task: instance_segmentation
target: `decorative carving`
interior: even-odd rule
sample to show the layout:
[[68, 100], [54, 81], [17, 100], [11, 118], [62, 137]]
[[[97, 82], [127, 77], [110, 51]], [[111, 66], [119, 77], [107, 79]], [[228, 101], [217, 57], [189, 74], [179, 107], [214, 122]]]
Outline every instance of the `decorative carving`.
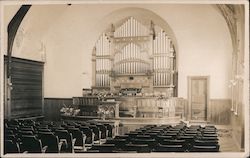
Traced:
[[234, 5], [232, 4], [218, 4], [217, 6], [225, 19], [229, 28], [231, 34], [233, 45], [236, 46], [237, 44], [237, 21], [235, 13]]

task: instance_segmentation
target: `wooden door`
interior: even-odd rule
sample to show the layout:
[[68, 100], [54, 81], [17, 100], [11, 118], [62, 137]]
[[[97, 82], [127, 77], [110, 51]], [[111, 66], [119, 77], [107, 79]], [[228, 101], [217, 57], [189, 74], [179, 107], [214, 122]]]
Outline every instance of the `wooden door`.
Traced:
[[194, 120], [206, 121], [207, 120], [207, 116], [208, 92], [208, 78], [206, 77], [191, 77], [189, 83], [189, 101], [191, 118], [189, 119]]

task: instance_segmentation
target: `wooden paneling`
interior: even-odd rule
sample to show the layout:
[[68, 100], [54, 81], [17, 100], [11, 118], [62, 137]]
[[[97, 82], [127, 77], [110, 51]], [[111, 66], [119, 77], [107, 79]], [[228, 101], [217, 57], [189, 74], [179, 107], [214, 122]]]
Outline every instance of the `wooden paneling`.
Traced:
[[[10, 72], [11, 80], [10, 98], [10, 105], [9, 103], [7, 108], [7, 103], [5, 107], [7, 109], [9, 108], [9, 114], [11, 118], [20, 118], [34, 116], [38, 116], [42, 115], [42, 111], [43, 103], [42, 104], [43, 96], [42, 86], [43, 80], [43, 62], [41, 62], [29, 60], [17, 58], [12, 57], [11, 70]], [[5, 57], [5, 61], [7, 61], [7, 57]], [[7, 80], [7, 78], [4, 79]]]
[[230, 113], [231, 103], [230, 99], [212, 99], [210, 100], [209, 109], [210, 109], [208, 115], [209, 117], [210, 115], [210, 122], [216, 124], [225, 125], [229, 125], [230, 123]]
[[234, 111], [230, 112], [230, 114], [227, 115], [230, 115], [231, 114], [231, 125], [233, 130], [232, 131], [233, 138], [237, 145], [237, 147], [241, 149], [241, 150], [244, 149], [244, 140], [245, 142], [244, 137], [244, 105], [239, 103], [238, 106], [237, 114], [236, 115]]
[[57, 121], [61, 119], [60, 116], [60, 110], [64, 105], [69, 106], [67, 105], [72, 105], [73, 103], [73, 99], [71, 98], [45, 98], [44, 101], [44, 115], [46, 120]]

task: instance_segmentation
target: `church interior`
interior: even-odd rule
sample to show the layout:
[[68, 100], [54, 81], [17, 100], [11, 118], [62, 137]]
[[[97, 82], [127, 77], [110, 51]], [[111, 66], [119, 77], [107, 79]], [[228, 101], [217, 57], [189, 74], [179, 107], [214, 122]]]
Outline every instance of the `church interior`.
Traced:
[[144, 153], [162, 154], [166, 153], [183, 154], [202, 152], [215, 154], [232, 153], [243, 153], [248, 151], [248, 129], [247, 120], [249, 100], [248, 92], [249, 72], [246, 29], [248, 7], [245, 3], [239, 4], [179, 4], [165, 3], [161, 4], [153, 3], [91, 3], [35, 4], [2, 4], [1, 53], [1, 108], [2, 117], [1, 140], [3, 156], [37, 154], [70, 153], [74, 155], [105, 153], [113, 154]]

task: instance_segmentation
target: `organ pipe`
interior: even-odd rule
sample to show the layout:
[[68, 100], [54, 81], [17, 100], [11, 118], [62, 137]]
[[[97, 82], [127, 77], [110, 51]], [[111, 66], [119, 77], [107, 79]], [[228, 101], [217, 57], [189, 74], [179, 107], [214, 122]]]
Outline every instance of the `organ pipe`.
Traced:
[[[96, 86], [110, 86], [110, 77], [108, 74], [111, 69], [118, 73], [129, 74], [143, 73], [150, 69], [153, 70], [153, 86], [166, 86], [173, 85], [173, 72], [174, 68], [173, 64], [175, 64], [174, 58], [170, 56], [171, 52], [171, 41], [168, 37], [166, 33], [161, 28], [152, 41], [151, 39], [150, 53], [147, 54], [153, 55], [153, 59], [151, 60], [149, 65], [140, 60], [148, 61], [149, 59], [146, 53], [142, 51], [140, 47], [136, 45], [138, 44], [143, 48], [147, 48], [147, 43], [134, 43], [132, 39], [130, 44], [127, 39], [125, 42], [127, 42], [125, 46], [121, 44], [116, 46], [118, 47], [115, 49], [122, 50], [119, 52], [114, 52], [114, 63], [107, 57], [112, 51], [111, 43], [107, 35], [103, 34], [101, 36], [97, 41], [96, 46], [96, 56], [99, 56], [96, 59]], [[146, 27], [132, 17], [129, 17], [123, 24], [114, 31], [114, 37], [135, 37], [148, 35], [149, 31]]]

